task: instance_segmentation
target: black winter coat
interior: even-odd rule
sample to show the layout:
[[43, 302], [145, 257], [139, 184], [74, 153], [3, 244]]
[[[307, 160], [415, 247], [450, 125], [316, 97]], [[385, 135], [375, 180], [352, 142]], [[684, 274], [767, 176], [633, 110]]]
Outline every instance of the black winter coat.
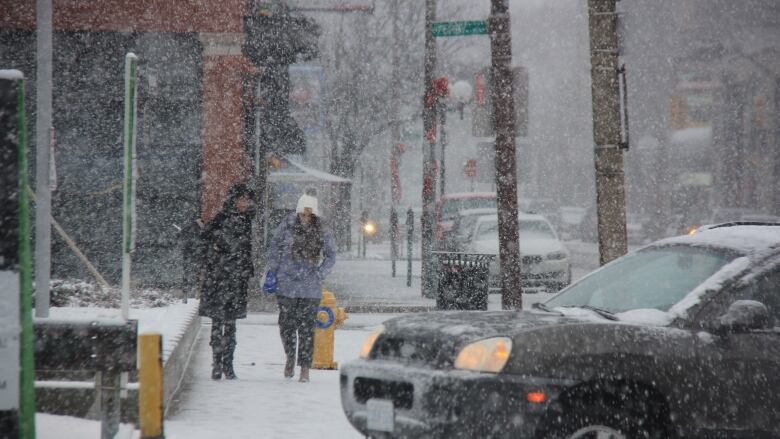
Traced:
[[199, 309], [199, 315], [221, 320], [232, 320], [245, 318], [247, 313], [247, 286], [249, 278], [254, 274], [251, 246], [251, 215], [228, 208], [219, 213], [205, 228], [203, 235], [205, 249], [204, 272]]

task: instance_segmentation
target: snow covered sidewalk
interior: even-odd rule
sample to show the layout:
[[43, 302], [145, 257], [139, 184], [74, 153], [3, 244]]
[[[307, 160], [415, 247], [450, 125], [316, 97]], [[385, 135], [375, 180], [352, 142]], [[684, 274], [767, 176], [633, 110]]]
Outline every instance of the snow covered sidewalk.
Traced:
[[[278, 331], [277, 315], [273, 313], [258, 313], [238, 322], [238, 342], [234, 363], [239, 380], [210, 380], [211, 360], [211, 349], [208, 344], [209, 319], [205, 319], [201, 329], [196, 353], [193, 359], [191, 380], [182, 392], [178, 410], [170, 416], [165, 425], [166, 439], [207, 439], [222, 437], [234, 439], [274, 438], [363, 438], [349, 423], [341, 410], [338, 370], [312, 370], [310, 383], [297, 382], [298, 367], [294, 379], [284, 379], [282, 372], [285, 358]], [[390, 314], [353, 314], [335, 333], [335, 359], [340, 365], [357, 357], [364, 338], [373, 327], [394, 316]]]

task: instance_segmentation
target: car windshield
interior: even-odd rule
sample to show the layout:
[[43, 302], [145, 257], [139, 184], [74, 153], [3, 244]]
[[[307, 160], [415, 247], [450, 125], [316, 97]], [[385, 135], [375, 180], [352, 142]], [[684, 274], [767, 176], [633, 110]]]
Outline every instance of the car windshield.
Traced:
[[[519, 233], [522, 238], [541, 239], [539, 238], [550, 239], [556, 239], [555, 234], [547, 222], [540, 220], [519, 220]], [[498, 239], [498, 225], [496, 220], [487, 221], [480, 223], [475, 235], [475, 240], [479, 240]]]
[[733, 253], [709, 248], [683, 246], [648, 248], [624, 257], [605, 267], [564, 290], [557, 296], [546, 302], [547, 308], [592, 306], [615, 313], [636, 309], [655, 309], [666, 311], [726, 264], [739, 255]]
[[461, 210], [480, 208], [497, 208], [497, 202], [495, 198], [470, 198], [468, 199], [454, 199], [445, 201], [442, 205], [440, 213], [441, 220], [450, 220], [457, 216]]

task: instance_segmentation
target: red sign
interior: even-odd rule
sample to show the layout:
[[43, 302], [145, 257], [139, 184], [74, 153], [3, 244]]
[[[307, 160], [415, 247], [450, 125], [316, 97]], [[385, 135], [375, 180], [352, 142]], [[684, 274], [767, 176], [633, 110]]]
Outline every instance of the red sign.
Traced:
[[482, 74], [479, 73], [475, 75], [475, 99], [478, 105], [484, 105], [486, 98], [486, 88], [485, 79]]
[[463, 171], [466, 177], [468, 177], [472, 178], [476, 176], [477, 161], [474, 159], [469, 159], [464, 165]]
[[442, 76], [443, 77], [434, 78], [432, 81], [433, 94], [439, 97], [444, 97], [449, 94], [449, 90], [448, 77]]

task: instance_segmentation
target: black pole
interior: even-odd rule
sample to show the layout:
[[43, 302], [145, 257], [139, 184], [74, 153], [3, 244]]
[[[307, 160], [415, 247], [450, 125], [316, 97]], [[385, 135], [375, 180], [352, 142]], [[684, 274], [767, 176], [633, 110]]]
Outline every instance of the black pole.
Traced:
[[[362, 238], [362, 258], [366, 258], [366, 225], [368, 222], [368, 215], [367, 211], [361, 211], [361, 228], [359, 236], [363, 237]], [[358, 251], [361, 252], [361, 248], [359, 247]]]
[[414, 225], [414, 212], [410, 207], [407, 211], [407, 217], [406, 222], [407, 230], [406, 235], [407, 233], [407, 287], [411, 287], [412, 269], [412, 260]]
[[396, 260], [398, 256], [398, 216], [394, 206], [391, 211], [390, 223], [391, 247], [392, 273], [392, 278], [396, 277]]

